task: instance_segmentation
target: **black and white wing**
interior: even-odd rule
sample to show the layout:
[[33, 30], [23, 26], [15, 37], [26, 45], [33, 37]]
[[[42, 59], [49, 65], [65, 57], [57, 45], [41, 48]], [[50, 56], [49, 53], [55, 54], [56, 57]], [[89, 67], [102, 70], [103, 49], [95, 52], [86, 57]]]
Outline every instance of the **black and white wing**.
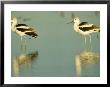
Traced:
[[98, 28], [96, 26], [92, 24], [88, 24], [87, 22], [83, 22], [79, 24], [79, 29], [83, 31], [86, 31], [93, 30], [94, 28]]
[[27, 26], [29, 25], [23, 24], [17, 24], [16, 27]]
[[23, 32], [30, 31], [34, 31], [34, 29], [30, 28], [28, 25], [24, 24], [17, 24], [16, 27], [17, 30]]
[[38, 35], [37, 33], [33, 32], [25, 32], [25, 34], [36, 38]]

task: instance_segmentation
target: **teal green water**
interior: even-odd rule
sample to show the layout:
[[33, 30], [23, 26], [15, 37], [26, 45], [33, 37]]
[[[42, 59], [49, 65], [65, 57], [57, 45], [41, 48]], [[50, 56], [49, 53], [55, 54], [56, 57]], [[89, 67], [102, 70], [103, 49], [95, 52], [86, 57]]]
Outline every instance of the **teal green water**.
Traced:
[[[80, 17], [81, 22], [82, 21], [87, 21], [91, 23], [95, 24], [99, 26], [100, 24], [100, 12], [92, 11], [75, 11], [71, 12], [67, 11], [65, 12], [49, 11], [51, 12], [45, 11], [37, 11], [33, 12], [29, 11], [14, 11], [10, 14], [13, 16], [16, 16], [18, 20], [18, 23], [24, 23], [28, 25], [33, 27], [37, 32], [38, 33], [38, 37], [29, 39], [31, 37], [27, 36], [26, 39], [26, 49], [24, 53], [20, 48], [21, 47], [20, 36], [13, 32], [11, 34], [11, 44], [12, 70], [12, 76], [27, 77], [74, 77], [78, 76], [91, 77], [95, 77], [100, 76], [100, 64], [99, 60], [100, 60], [98, 55], [100, 54], [100, 36], [98, 32], [98, 39], [97, 37], [97, 33], [92, 34], [92, 46], [91, 50], [86, 51], [85, 55], [83, 52], [85, 52], [84, 39], [81, 35], [75, 32], [73, 28], [72, 29], [73, 24], [66, 24], [72, 20], [72, 17], [76, 16]], [[88, 45], [86, 47], [88, 50], [89, 46], [89, 39], [87, 39], [87, 43]], [[81, 52], [83, 56], [80, 56]]]

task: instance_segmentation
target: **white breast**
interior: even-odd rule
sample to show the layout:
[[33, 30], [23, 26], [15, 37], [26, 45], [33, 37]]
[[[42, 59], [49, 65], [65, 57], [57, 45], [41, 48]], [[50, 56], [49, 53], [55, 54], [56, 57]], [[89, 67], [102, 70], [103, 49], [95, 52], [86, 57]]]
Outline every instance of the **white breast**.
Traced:
[[76, 32], [80, 31], [79, 30], [79, 26], [76, 24], [75, 23], [73, 27]]
[[21, 36], [27, 35], [24, 33], [26, 32], [23, 32], [16, 30], [16, 33]]

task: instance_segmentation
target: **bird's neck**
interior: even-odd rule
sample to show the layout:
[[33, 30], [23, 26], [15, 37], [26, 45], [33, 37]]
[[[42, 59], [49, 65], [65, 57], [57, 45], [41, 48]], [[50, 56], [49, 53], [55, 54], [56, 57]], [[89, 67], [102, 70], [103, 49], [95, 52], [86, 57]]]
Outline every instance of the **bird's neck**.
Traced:
[[11, 27], [11, 29], [14, 33], [16, 30], [16, 24], [12, 24]]
[[73, 27], [76, 32], [78, 32], [79, 28], [79, 24], [78, 23], [74, 23], [74, 26]]

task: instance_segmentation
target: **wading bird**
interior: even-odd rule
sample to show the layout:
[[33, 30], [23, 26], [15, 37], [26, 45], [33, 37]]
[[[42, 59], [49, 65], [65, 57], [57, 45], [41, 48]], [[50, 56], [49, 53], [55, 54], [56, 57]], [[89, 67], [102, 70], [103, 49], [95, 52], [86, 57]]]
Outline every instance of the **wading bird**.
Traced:
[[[17, 22], [17, 18], [16, 17], [12, 17], [11, 22], [11, 30], [17, 34], [21, 37], [21, 42], [24, 42], [22, 41], [24, 36], [28, 35], [36, 38], [38, 36], [34, 29], [33, 28], [28, 26], [29, 25], [23, 24], [18, 24]], [[26, 39], [25, 42], [26, 44]], [[25, 38], [24, 37], [24, 39], [25, 39]]]
[[75, 17], [71, 22], [68, 23], [70, 23], [74, 22], [73, 29], [77, 32], [84, 36], [85, 38], [85, 46], [86, 44], [86, 36], [89, 36], [90, 42], [91, 45], [91, 33], [100, 32], [100, 28], [93, 24], [89, 24], [88, 22], [80, 22], [80, 21], [79, 17]]

